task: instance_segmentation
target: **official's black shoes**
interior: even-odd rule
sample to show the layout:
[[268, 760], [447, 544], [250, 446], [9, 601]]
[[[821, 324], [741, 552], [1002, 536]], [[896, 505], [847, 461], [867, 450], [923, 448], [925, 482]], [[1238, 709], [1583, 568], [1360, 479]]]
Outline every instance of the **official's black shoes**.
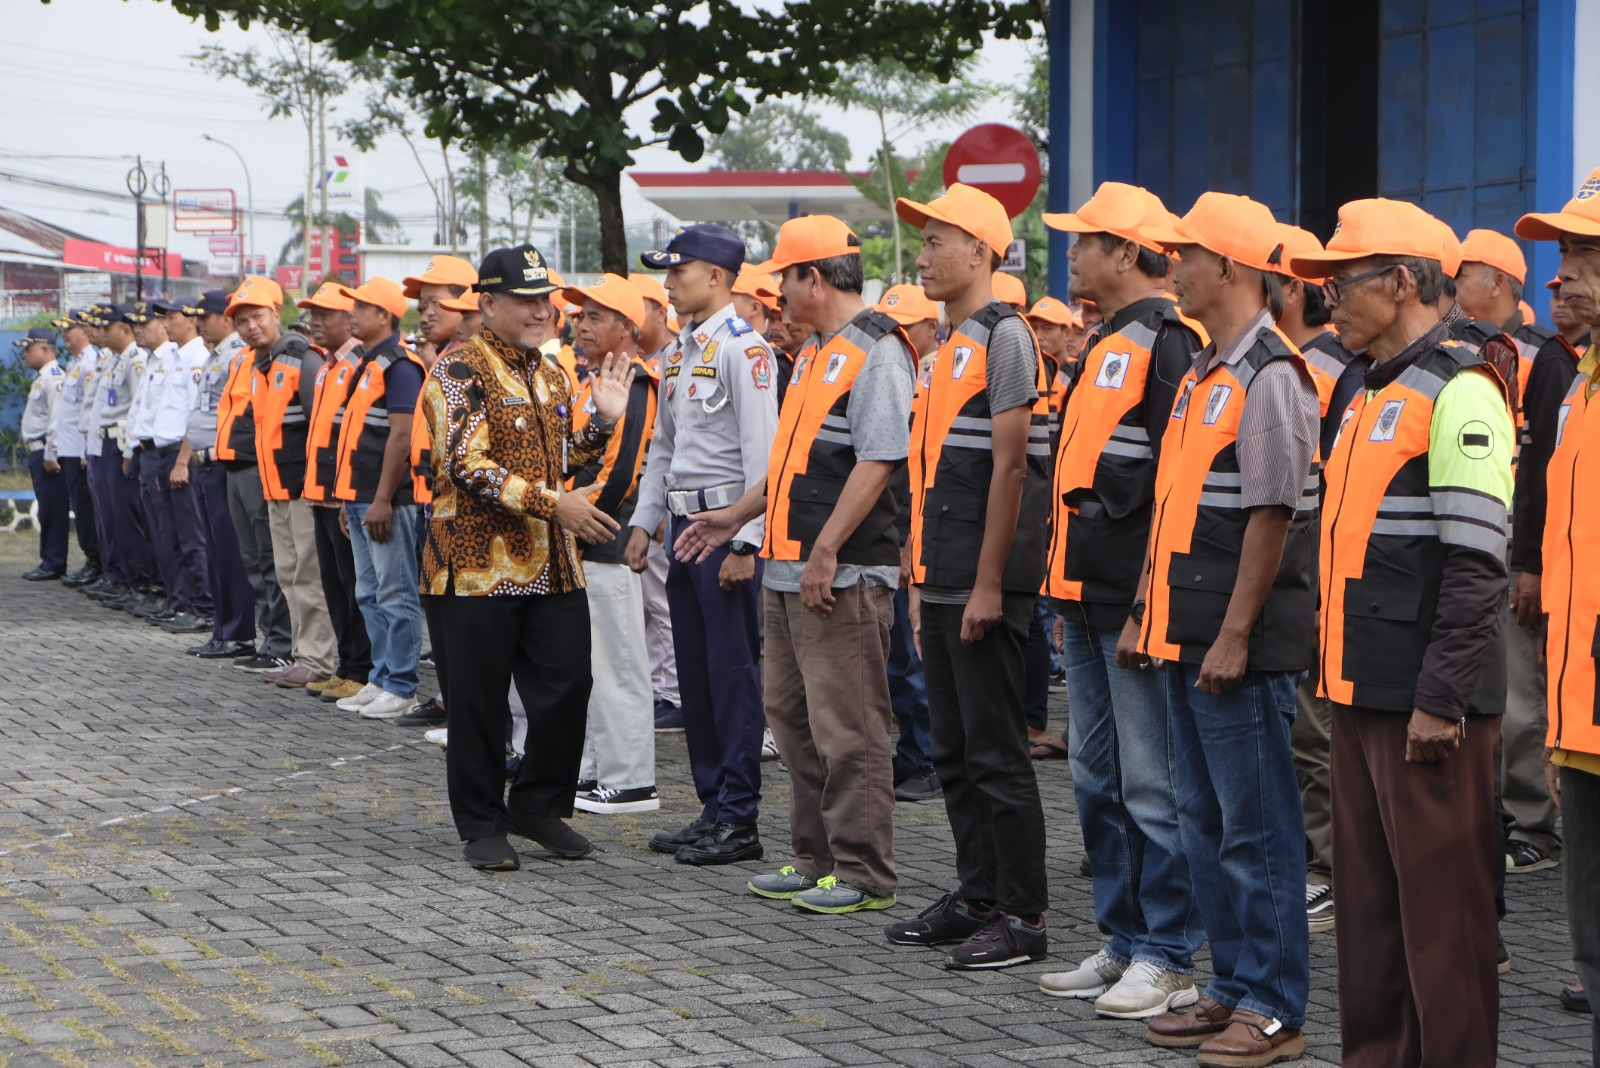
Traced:
[[692, 845], [711, 832], [715, 826], [714, 822], [698, 819], [675, 832], [660, 832], [653, 836], [648, 844], [651, 850], [662, 854], [674, 855], [685, 846]]
[[698, 841], [680, 848], [675, 855], [678, 862], [695, 865], [714, 865], [761, 859], [764, 853], [756, 826], [718, 823]]
[[513, 833], [534, 841], [556, 856], [568, 859], [576, 859], [586, 856], [594, 850], [593, 844], [584, 836], [567, 825], [562, 819], [552, 816], [520, 816], [516, 814], [508, 814], [508, 822]]
[[520, 863], [518, 856], [503, 834], [464, 843], [462, 851], [466, 860], [476, 869], [494, 871], [514, 871], [519, 869]]
[[981, 928], [987, 920], [997, 914], [992, 911], [984, 912], [974, 907], [958, 891], [946, 894], [915, 917], [889, 925], [884, 931], [889, 942], [901, 945], [930, 946], [964, 942]]

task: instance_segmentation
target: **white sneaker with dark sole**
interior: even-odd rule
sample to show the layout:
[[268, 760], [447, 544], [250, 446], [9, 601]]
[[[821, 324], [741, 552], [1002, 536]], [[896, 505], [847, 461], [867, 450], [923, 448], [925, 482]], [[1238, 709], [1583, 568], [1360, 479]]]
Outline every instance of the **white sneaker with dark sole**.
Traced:
[[1069, 972], [1046, 973], [1040, 977], [1039, 983], [1041, 992], [1050, 996], [1089, 999], [1099, 998], [1121, 979], [1128, 967], [1118, 963], [1103, 949], [1082, 962], [1077, 969]]
[[1095, 1001], [1095, 1012], [1101, 1016], [1122, 1019], [1143, 1019], [1188, 1008], [1199, 1000], [1199, 993], [1190, 976], [1166, 969], [1152, 961], [1134, 961], [1116, 983]]

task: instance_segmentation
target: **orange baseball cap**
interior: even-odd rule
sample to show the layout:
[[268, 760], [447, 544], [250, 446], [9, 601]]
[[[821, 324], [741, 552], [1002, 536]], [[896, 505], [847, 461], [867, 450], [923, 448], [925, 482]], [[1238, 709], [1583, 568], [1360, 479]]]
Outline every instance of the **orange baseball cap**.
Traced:
[[1292, 269], [1291, 264], [1295, 256], [1312, 256], [1325, 251], [1322, 243], [1314, 234], [1302, 228], [1288, 224], [1279, 223], [1278, 228], [1278, 236], [1282, 249], [1279, 265], [1276, 269], [1279, 273], [1292, 276], [1307, 282], [1320, 283], [1327, 275], [1304, 275]]
[[478, 282], [477, 269], [466, 260], [447, 255], [435, 255], [421, 276], [409, 276], [403, 279], [403, 293], [406, 298], [417, 299], [420, 295], [420, 288], [424, 285], [464, 286], [469, 288]]
[[923, 229], [930, 218], [956, 227], [988, 244], [994, 254], [1004, 257], [1013, 239], [1013, 233], [1009, 217], [1000, 202], [992, 196], [974, 187], [959, 182], [951, 185], [944, 195], [924, 204], [903, 197], [897, 199], [895, 206], [898, 217], [918, 229]]
[[1083, 327], [1081, 317], [1065, 302], [1049, 296], [1040, 299], [1024, 316], [1029, 319], [1069, 327]]
[[930, 299], [920, 285], [910, 284], [900, 284], [887, 289], [874, 308], [903, 326], [907, 326], [930, 319], [936, 320], [940, 319], [940, 309], [938, 304]]
[[1266, 206], [1245, 196], [1210, 191], [1202, 193], [1188, 213], [1171, 224], [1163, 223], [1147, 227], [1142, 231], [1146, 237], [1167, 248], [1196, 244], [1251, 268], [1271, 272], [1278, 271], [1282, 265], [1282, 241], [1279, 233], [1280, 225]]
[[1440, 233], [1441, 249], [1440, 260], [1442, 272], [1453, 279], [1459, 271], [1463, 258], [1463, 246], [1452, 227], [1436, 217], [1427, 215], [1438, 226]]
[[777, 282], [773, 274], [747, 265], [739, 271], [732, 288], [732, 292], [737, 295], [747, 296], [757, 300], [771, 312], [775, 313], [779, 307], [778, 300], [780, 295], [777, 286]]
[[860, 254], [860, 241], [847, 224], [835, 217], [827, 215], [813, 215], [790, 219], [781, 225], [771, 258], [752, 268], [745, 268], [762, 276], [780, 272], [789, 266], [842, 256]]
[[479, 293], [474, 290], [470, 290], [455, 298], [444, 298], [439, 301], [439, 306], [444, 309], [465, 314], [479, 311]]
[[1523, 215], [1515, 225], [1514, 232], [1518, 237], [1538, 241], [1558, 240], [1564, 235], [1587, 237], [1600, 236], [1600, 168], [1594, 169], [1559, 213], [1531, 213]]
[[1404, 256], [1435, 260], [1448, 267], [1442, 231], [1448, 228], [1413, 203], [1383, 198], [1369, 198], [1348, 202], [1339, 209], [1339, 222], [1324, 251], [1318, 253], [1294, 255], [1291, 270], [1299, 277], [1327, 278], [1337, 264], [1378, 255]]
[[273, 280], [261, 275], [248, 275], [241, 282], [239, 286], [230, 297], [225, 315], [231, 319], [239, 309], [250, 306], [256, 306], [281, 309], [284, 297], [281, 287]]
[[1162, 253], [1164, 249], [1144, 235], [1144, 228], [1166, 224], [1172, 217], [1157, 196], [1144, 188], [1119, 182], [1104, 182], [1076, 213], [1045, 213], [1042, 219], [1048, 228], [1071, 233], [1106, 233], [1135, 242], [1153, 252]]
[[596, 285], [585, 288], [575, 286], [565, 287], [557, 295], [581, 309], [591, 303], [602, 306], [623, 315], [637, 327], [643, 325], [645, 316], [644, 299], [639, 290], [630, 284], [629, 280], [618, 274], [606, 273]]
[[409, 302], [401, 287], [391, 280], [382, 276], [373, 276], [357, 288], [341, 287], [342, 291], [353, 300], [382, 308], [394, 315], [396, 319], [402, 318], [409, 309]]
[[1461, 245], [1463, 262], [1480, 262], [1501, 271], [1521, 284], [1526, 282], [1527, 270], [1525, 257], [1519, 245], [1510, 237], [1490, 229], [1474, 229], [1469, 231]]
[[301, 309], [320, 308], [328, 310], [349, 312], [353, 310], [353, 302], [347, 294], [346, 287], [337, 282], [324, 282], [311, 297], [297, 302], [296, 307]]
[[992, 287], [995, 300], [1016, 307], [1020, 312], [1027, 309], [1027, 298], [1026, 287], [1022, 280], [1007, 272], [997, 271], [993, 272]]
[[1525, 323], [1534, 323], [1538, 320], [1533, 310], [1526, 300], [1522, 300], [1518, 302], [1518, 309]]
[[670, 306], [670, 299], [661, 281], [655, 276], [641, 273], [629, 275], [628, 280], [645, 300], [654, 302], [665, 309]]

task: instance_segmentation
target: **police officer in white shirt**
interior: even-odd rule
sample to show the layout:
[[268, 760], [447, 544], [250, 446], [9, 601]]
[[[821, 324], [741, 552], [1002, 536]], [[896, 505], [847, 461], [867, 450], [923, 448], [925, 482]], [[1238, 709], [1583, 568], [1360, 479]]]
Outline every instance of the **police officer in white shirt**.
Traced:
[[81, 424], [99, 351], [90, 341], [89, 328], [84, 311], [75, 311], [51, 324], [60, 332], [69, 357], [66, 366], [66, 377], [54, 417], [59, 462], [66, 480], [69, 503], [84, 564], [75, 572], [62, 576], [61, 582], [70, 588], [85, 587], [100, 578], [101, 571], [95, 513], [88, 485], [86, 452], [87, 436]]
[[21, 576], [28, 581], [47, 581], [61, 578], [65, 572], [67, 549], [67, 485], [60, 466], [54, 424], [54, 414], [65, 380], [65, 373], [57, 360], [56, 335], [48, 328], [35, 328], [15, 341], [26, 366], [34, 375], [27, 395], [19, 432], [28, 451], [28, 463], [36, 500], [40, 540], [40, 565]]

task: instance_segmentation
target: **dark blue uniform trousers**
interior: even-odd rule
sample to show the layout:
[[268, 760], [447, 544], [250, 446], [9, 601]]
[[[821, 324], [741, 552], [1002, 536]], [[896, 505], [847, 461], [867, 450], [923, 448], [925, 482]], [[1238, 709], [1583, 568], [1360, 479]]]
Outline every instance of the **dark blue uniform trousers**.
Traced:
[[114, 559], [120, 585], [144, 588], [155, 582], [155, 570], [139, 496], [137, 479], [122, 474], [123, 459], [114, 435], [101, 442], [100, 462], [91, 466], [91, 477], [97, 469], [101, 486], [100, 501], [104, 523], [102, 529], [103, 554]]
[[[212, 636], [219, 640], [253, 643], [255, 635], [253, 591], [247, 576], [227, 500], [227, 473], [220, 463], [191, 461], [189, 488], [178, 492], [179, 542], [199, 539], [205, 546], [205, 575], [209, 592], [207, 600], [213, 620]], [[185, 524], [192, 525], [193, 534], [185, 532]], [[186, 495], [189, 507], [180, 507]]]
[[158, 459], [158, 487], [170, 521], [176, 555], [176, 592], [169, 588], [169, 602], [178, 611], [202, 618], [211, 617], [213, 607], [209, 576], [209, 534], [194, 502], [193, 477], [199, 466], [190, 464], [190, 483], [180, 488], [170, 484], [179, 453], [175, 450]]
[[185, 612], [189, 610], [184, 591], [184, 580], [180, 573], [178, 547], [169, 490], [163, 474], [164, 459], [156, 447], [145, 447], [136, 452], [134, 461], [139, 483], [139, 499], [144, 512], [151, 550], [158, 574], [167, 594], [166, 604], [170, 610]]
[[759, 655], [760, 586], [763, 564], [757, 559], [753, 582], [732, 591], [722, 590], [717, 577], [728, 550], [721, 547], [700, 565], [680, 562], [669, 549], [688, 521], [674, 516], [671, 523], [666, 584], [692, 777], [703, 808], [702, 818], [711, 822], [755, 825], [760, 801], [762, 737], [765, 723]]
[[40, 449], [28, 452], [28, 464], [37, 505], [40, 539], [40, 568], [52, 572], [64, 572], [67, 560], [69, 516], [69, 486], [64, 464], [62, 470], [52, 474], [44, 470], [44, 451]]
[[88, 563], [99, 569], [100, 565], [97, 524], [97, 518], [90, 491], [88, 472], [82, 457], [61, 457], [60, 461], [67, 484], [69, 500], [78, 544]]

